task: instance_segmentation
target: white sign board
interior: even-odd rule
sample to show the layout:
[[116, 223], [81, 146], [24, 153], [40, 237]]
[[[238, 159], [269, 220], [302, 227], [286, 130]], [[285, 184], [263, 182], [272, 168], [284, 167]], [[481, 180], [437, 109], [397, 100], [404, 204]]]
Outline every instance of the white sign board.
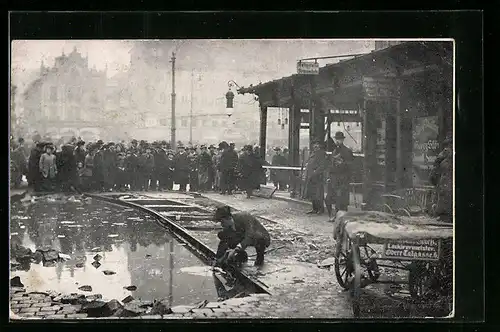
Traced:
[[298, 74], [317, 75], [319, 74], [319, 64], [315, 62], [305, 62], [299, 61], [297, 64], [297, 72]]

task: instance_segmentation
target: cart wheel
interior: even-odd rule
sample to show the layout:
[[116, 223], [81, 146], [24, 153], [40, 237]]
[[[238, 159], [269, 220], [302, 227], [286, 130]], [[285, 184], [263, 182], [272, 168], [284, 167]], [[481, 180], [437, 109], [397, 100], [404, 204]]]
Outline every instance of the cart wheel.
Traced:
[[411, 217], [411, 214], [409, 210], [404, 208], [400, 208], [402, 209], [398, 209], [398, 212], [405, 215], [409, 217]]
[[351, 245], [352, 251], [351, 249], [352, 262], [354, 270], [354, 277], [352, 287], [352, 299], [353, 313], [354, 317], [360, 317], [360, 306], [361, 284], [361, 267], [360, 252], [358, 244], [358, 239], [356, 239], [356, 243]]
[[347, 248], [342, 248], [341, 244], [337, 247], [337, 251], [335, 256], [334, 267], [336, 278], [340, 286], [346, 290], [350, 288], [350, 284], [349, 282], [353, 273], [354, 268], [353, 265], [352, 254], [351, 241], [347, 239]]
[[390, 213], [390, 214], [394, 214], [393, 210], [388, 204], [384, 204], [383, 207], [383, 212]]
[[409, 276], [409, 291], [412, 298], [418, 299], [422, 298], [429, 293], [429, 289], [432, 283], [433, 271], [432, 267], [428, 266], [427, 264], [417, 263], [410, 269]]
[[[380, 277], [380, 273], [378, 265], [376, 259], [372, 258], [370, 258], [375, 251], [370, 247], [367, 245], [363, 247], [366, 255], [366, 259], [367, 263], [366, 264], [367, 272], [369, 277], [372, 282], [376, 282], [379, 278]], [[368, 250], [369, 248], [370, 252]]]

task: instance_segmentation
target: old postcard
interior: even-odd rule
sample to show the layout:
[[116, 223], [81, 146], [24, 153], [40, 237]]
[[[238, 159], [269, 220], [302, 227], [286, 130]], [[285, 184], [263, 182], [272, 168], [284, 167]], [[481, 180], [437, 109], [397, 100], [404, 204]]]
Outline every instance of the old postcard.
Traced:
[[159, 40], [13, 40], [11, 44], [10, 179], [10, 318], [67, 320], [100, 318], [183, 319], [317, 318], [321, 319], [454, 317], [454, 41], [449, 39], [351, 39], [163, 39]]

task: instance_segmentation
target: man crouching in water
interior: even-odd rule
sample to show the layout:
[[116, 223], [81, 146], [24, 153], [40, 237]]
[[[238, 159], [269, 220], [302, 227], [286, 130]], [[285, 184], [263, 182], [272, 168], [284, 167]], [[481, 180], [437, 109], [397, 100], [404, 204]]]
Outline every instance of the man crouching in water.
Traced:
[[217, 234], [220, 240], [216, 256], [216, 262], [215, 266], [223, 267], [232, 263], [239, 266], [248, 260], [248, 256], [245, 250], [248, 246], [256, 247], [257, 257], [254, 266], [263, 266], [265, 249], [270, 246], [270, 237], [268, 232], [260, 222], [255, 217], [248, 213], [244, 212], [239, 212], [232, 214], [229, 206], [223, 206], [216, 209], [214, 217], [214, 222], [220, 222], [224, 229]]

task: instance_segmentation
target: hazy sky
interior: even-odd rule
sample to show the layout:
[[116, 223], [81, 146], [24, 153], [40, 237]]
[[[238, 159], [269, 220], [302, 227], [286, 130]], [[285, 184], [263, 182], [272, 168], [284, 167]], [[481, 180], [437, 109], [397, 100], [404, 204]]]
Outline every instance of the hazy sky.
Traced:
[[[219, 40], [214, 43], [223, 49], [235, 54], [235, 58], [241, 61], [230, 60], [228, 65], [230, 68], [232, 62], [237, 71], [244, 65], [246, 72], [252, 72], [253, 68], [261, 72], [269, 68], [273, 78], [277, 78], [293, 74], [295, 69], [295, 61], [299, 58], [304, 57], [363, 52], [371, 50], [373, 46], [373, 42], [362, 40], [357, 41], [305, 40]], [[45, 66], [53, 66], [55, 57], [59, 56], [63, 53], [68, 54], [76, 47], [84, 56], [88, 54], [90, 68], [95, 65], [97, 69], [103, 69], [107, 63], [108, 69], [108, 78], [124, 69], [130, 62], [129, 52], [131, 44], [139, 41], [96, 40], [18, 40], [12, 42], [11, 56], [12, 70], [12, 82], [21, 86], [27, 85], [26, 80], [32, 81], [32, 77], [26, 78], [27, 74], [39, 69], [43, 58]], [[334, 60], [322, 60], [322, 65]], [[256, 49], [257, 44], [260, 52], [251, 52]], [[226, 65], [224, 70], [230, 69]], [[216, 53], [213, 58], [218, 58]], [[191, 43], [197, 43], [191, 39]], [[178, 53], [182, 53], [182, 48]]]

